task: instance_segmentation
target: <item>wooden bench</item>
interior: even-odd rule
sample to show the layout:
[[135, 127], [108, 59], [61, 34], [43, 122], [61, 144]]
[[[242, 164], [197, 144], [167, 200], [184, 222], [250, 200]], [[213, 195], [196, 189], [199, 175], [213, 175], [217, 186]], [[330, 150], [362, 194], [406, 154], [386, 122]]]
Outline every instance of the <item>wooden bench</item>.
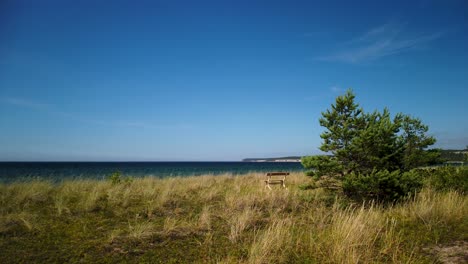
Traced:
[[286, 188], [285, 183], [286, 176], [290, 175], [289, 174], [288, 172], [268, 172], [270, 173], [266, 173], [265, 188], [270, 188], [268, 189], [272, 190], [270, 186], [270, 185], [275, 184], [281, 184], [283, 188]]

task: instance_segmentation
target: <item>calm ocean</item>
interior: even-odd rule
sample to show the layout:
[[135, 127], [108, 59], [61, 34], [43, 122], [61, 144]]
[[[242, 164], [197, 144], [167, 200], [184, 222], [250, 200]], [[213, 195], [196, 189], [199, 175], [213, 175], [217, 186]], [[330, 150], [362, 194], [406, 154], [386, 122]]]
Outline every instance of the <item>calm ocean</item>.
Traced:
[[125, 176], [141, 177], [148, 176], [162, 177], [179, 176], [187, 176], [209, 174], [222, 174], [229, 173], [235, 175], [244, 174], [250, 172], [260, 172], [281, 171], [294, 172], [303, 170], [302, 164], [295, 162], [0, 162], [0, 182], [8, 182], [33, 178], [42, 178], [57, 181], [73, 178], [87, 178], [102, 179], [117, 171], [121, 172]]

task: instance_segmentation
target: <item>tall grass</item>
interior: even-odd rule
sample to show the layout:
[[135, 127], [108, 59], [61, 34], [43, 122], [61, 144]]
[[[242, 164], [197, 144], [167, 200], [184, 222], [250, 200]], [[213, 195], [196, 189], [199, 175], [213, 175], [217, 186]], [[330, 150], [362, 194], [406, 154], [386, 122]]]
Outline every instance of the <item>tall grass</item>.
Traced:
[[201, 229], [210, 230], [211, 228], [211, 216], [210, 207], [205, 205], [203, 208], [201, 213], [199, 217], [198, 227]]
[[459, 223], [468, 217], [468, 201], [465, 196], [463, 196], [456, 191], [452, 191], [441, 193], [437, 192], [432, 189], [425, 189], [416, 196], [414, 200], [407, 204], [398, 206], [395, 211], [409, 220], [421, 223], [431, 229], [437, 226], [444, 225], [450, 225]]
[[361, 206], [360, 208], [347, 208], [343, 210], [336, 210], [329, 219], [330, 223], [317, 236], [318, 238], [314, 245], [320, 253], [322, 260], [328, 263], [367, 263], [381, 261], [382, 254], [386, 254], [394, 252], [398, 252], [398, 247], [401, 247], [399, 240], [399, 235], [395, 230], [394, 220], [386, 218], [382, 210], [371, 205], [370, 207]]
[[130, 238], [137, 239], [144, 239], [150, 237], [154, 234], [155, 230], [154, 224], [151, 222], [148, 221], [144, 222], [135, 222], [133, 223], [129, 222], [128, 227], [128, 235]]
[[275, 218], [268, 226], [266, 230], [256, 235], [251, 247], [248, 262], [251, 263], [281, 263], [286, 261], [293, 248], [294, 233], [292, 231], [294, 224], [292, 219], [287, 217], [282, 218]]
[[7, 185], [3, 185], [1, 189], [1, 209], [2, 211], [14, 208], [22, 208], [27, 207], [34, 206], [39, 203], [43, 203], [47, 201], [53, 188], [53, 186], [50, 182], [46, 181], [37, 180], [33, 180], [29, 182], [20, 182], [14, 183]]
[[21, 211], [16, 213], [11, 213], [4, 215], [0, 215], [0, 234], [20, 233], [32, 231], [38, 227], [36, 220], [37, 216], [35, 214], [25, 211]]
[[[75, 252], [69, 246], [83, 239], [83, 229], [73, 224], [79, 221], [86, 223], [93, 245], [86, 248], [93, 260], [99, 261], [103, 254], [117, 261], [151, 262], [150, 255], [158, 261], [177, 260], [181, 262], [260, 263], [304, 262], [315, 263], [423, 263], [432, 258], [420, 250], [424, 246], [467, 239], [468, 227], [468, 200], [466, 195], [454, 191], [440, 192], [426, 188], [411, 200], [389, 207], [370, 204], [357, 205], [346, 201], [322, 189], [302, 190], [298, 186], [310, 183], [310, 178], [298, 173], [291, 174], [286, 180], [287, 189], [275, 188], [271, 191], [264, 188], [263, 175], [254, 173], [243, 176], [226, 175], [160, 179], [148, 177], [115, 184], [107, 181], [91, 180], [71, 180], [56, 184], [45, 181], [5, 184], [0, 184], [0, 244], [5, 245], [6, 253], [14, 237], [29, 247], [31, 256], [39, 256], [41, 251], [56, 247], [63, 251]], [[123, 250], [118, 254], [130, 254], [135, 247], [139, 253], [129, 256], [111, 254], [106, 251], [109, 244]], [[12, 254], [7, 258], [16, 262], [28, 262], [28, 255], [16, 256]], [[38, 243], [34, 240], [54, 235], [59, 237]], [[69, 242], [51, 245], [60, 239]]]
[[255, 224], [255, 221], [259, 214], [259, 212], [255, 209], [249, 208], [245, 208], [240, 214], [234, 215], [230, 220], [230, 229], [229, 240], [234, 243], [238, 241], [244, 231], [251, 227]]

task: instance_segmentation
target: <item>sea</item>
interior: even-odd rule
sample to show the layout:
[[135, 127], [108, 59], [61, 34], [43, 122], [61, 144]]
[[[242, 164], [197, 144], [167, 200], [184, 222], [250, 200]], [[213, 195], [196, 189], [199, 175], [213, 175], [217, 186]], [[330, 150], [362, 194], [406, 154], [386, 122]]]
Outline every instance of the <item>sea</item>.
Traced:
[[303, 171], [302, 165], [298, 162], [0, 162], [0, 182], [5, 183], [35, 179], [44, 179], [59, 182], [66, 179], [104, 179], [116, 172], [120, 172], [122, 176], [141, 177], [151, 176], [160, 178], [169, 177], [182, 177], [204, 175], [208, 174], [215, 175], [227, 174], [234, 175], [241, 175], [253, 172], [261, 173], [270, 172], [299, 172]]

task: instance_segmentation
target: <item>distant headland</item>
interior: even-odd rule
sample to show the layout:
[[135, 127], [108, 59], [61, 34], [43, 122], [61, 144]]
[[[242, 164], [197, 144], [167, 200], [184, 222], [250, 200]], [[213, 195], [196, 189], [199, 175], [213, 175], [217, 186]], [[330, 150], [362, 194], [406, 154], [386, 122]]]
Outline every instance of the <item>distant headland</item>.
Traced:
[[301, 157], [299, 156], [289, 156], [287, 157], [269, 158], [248, 158], [241, 160], [244, 162], [299, 162], [301, 161]]
[[[459, 162], [464, 160], [464, 156], [467, 152], [468, 154], [468, 149], [458, 149], [460, 150], [452, 149], [439, 149], [440, 151], [441, 157], [443, 161], [448, 162]], [[242, 162], [301, 162], [301, 156], [287, 156], [287, 157], [265, 158], [248, 158], [242, 159]]]

